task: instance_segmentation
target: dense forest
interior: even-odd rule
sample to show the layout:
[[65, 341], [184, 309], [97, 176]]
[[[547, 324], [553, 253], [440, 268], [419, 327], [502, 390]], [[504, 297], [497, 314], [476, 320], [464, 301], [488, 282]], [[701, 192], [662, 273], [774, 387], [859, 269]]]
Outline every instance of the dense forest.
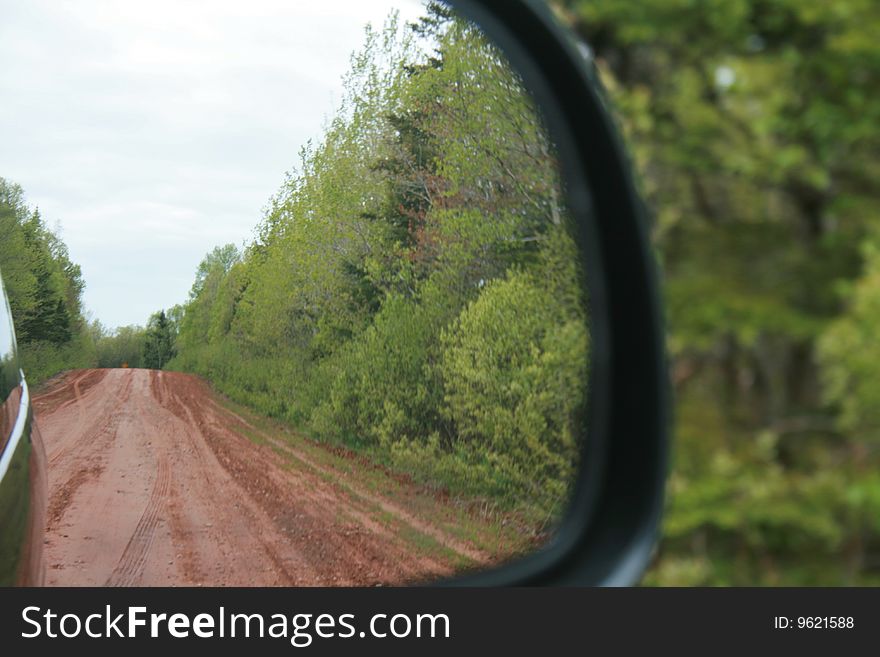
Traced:
[[515, 508], [539, 526], [563, 508], [575, 468], [587, 377], [586, 298], [562, 200], [554, 156], [536, 111], [516, 75], [482, 35], [438, 4], [430, 4], [424, 20], [405, 26], [392, 15], [382, 30], [367, 30], [365, 47], [353, 56], [343, 101], [321, 138], [303, 149], [298, 166], [272, 200], [254, 242], [241, 251], [233, 245], [218, 246], [202, 261], [181, 317], [171, 367], [200, 373], [233, 399], [290, 422], [321, 440], [355, 448], [429, 485], [443, 486], [454, 495], [487, 498], [502, 508]]
[[613, 100], [653, 216], [653, 238], [663, 275], [675, 400], [675, 442], [663, 541], [648, 582], [666, 584], [880, 584], [880, 436], [877, 420], [880, 403], [880, 250], [880, 188], [880, 95], [880, 4], [873, 0], [846, 0], [824, 3], [795, 0], [714, 0], [696, 4], [679, 0], [555, 0], [560, 16], [586, 39]]

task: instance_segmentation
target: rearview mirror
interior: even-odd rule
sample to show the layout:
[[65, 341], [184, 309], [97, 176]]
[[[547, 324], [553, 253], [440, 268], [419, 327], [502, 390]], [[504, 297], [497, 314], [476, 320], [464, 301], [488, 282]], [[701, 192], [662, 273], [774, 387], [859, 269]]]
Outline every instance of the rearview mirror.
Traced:
[[[180, 6], [131, 9], [112, 17], [79, 4], [55, 24], [45, 10], [12, 14], [23, 35], [35, 24], [58, 31], [60, 44], [83, 43], [64, 63], [64, 84], [15, 38], [0, 47], [0, 55], [22, 74], [0, 82], [0, 95], [13, 99], [2, 115], [0, 171], [23, 184], [33, 202], [64, 229], [51, 231], [11, 183], [2, 182], [10, 233], [40, 240], [56, 284], [39, 290], [6, 282], [25, 372], [38, 389], [33, 402], [48, 458], [47, 583], [74, 585], [369, 585], [448, 581], [465, 584], [623, 584], [635, 582], [648, 560], [662, 503], [666, 442], [665, 373], [653, 270], [640, 204], [586, 50], [562, 30], [541, 2], [396, 2], [310, 7], [253, 3], [220, 7], [192, 22]], [[9, 278], [16, 260], [7, 254], [0, 264]]]

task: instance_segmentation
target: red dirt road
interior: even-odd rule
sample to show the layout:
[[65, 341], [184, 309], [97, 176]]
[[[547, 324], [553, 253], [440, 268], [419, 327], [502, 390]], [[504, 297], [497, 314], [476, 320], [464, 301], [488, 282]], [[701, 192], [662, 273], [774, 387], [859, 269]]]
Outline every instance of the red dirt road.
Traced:
[[[258, 442], [242, 434], [259, 432], [250, 422], [220, 405], [207, 385], [196, 377], [178, 373], [131, 369], [71, 371], [34, 399], [35, 414], [48, 452], [49, 495], [46, 545], [47, 585], [206, 585], [368, 585], [424, 581], [453, 573], [452, 561], [478, 563], [489, 559], [480, 550], [409, 512], [397, 502], [345, 480], [345, 474], [314, 460], [294, 446], [264, 432]], [[413, 533], [441, 546], [452, 559], [414, 548]]]

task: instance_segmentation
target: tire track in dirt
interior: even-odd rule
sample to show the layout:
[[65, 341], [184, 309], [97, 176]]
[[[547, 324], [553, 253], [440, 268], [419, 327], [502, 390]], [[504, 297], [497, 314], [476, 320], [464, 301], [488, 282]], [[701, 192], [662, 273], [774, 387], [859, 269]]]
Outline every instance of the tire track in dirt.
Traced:
[[[377, 583], [371, 571], [377, 568], [384, 571], [397, 567], [398, 576], [424, 574], [425, 567], [414, 573], [409, 569], [405, 555], [396, 554], [392, 548], [395, 537], [367, 516], [360, 518], [362, 525], [350, 520], [340, 527], [341, 517], [359, 515], [355, 509], [340, 507], [340, 501], [326, 491], [326, 484], [300, 471], [283, 471], [276, 456], [260, 448], [244, 437], [216, 423], [204, 412], [205, 398], [197, 396], [198, 403], [189, 395], [183, 395], [182, 390], [192, 393], [194, 383], [202, 393], [201, 382], [186, 375], [178, 375], [178, 385], [164, 392], [170, 410], [199, 430], [202, 439], [198, 445], [208, 454], [198, 456], [216, 461], [243, 489], [244, 499], [252, 502], [260, 512], [270, 517], [280, 531], [272, 535], [256, 534], [268, 556], [290, 583]], [[294, 544], [298, 547], [298, 558], [305, 561], [314, 579], [302, 582], [302, 571], [290, 571], [284, 551]], [[344, 561], [350, 573], [363, 572], [367, 575], [349, 575], [341, 581], [338, 571], [339, 563]], [[443, 569], [437, 563], [430, 563], [429, 571]], [[382, 548], [372, 544], [376, 537], [382, 538]], [[185, 377], [186, 385], [181, 385], [180, 377]]]
[[[451, 550], [477, 563], [487, 563], [490, 559], [490, 555], [451, 535], [434, 525], [414, 516], [398, 504], [370, 492], [350, 481], [344, 484], [355, 496], [379, 508], [386, 513], [415, 530], [430, 537]], [[210, 405], [229, 420], [248, 428], [265, 440], [312, 470], [329, 476], [340, 481], [344, 481], [344, 473], [324, 464], [319, 463], [289, 443], [261, 430], [237, 414], [221, 405], [211, 398]]]
[[50, 509], [47, 536], [48, 583], [64, 585], [334, 585], [402, 584], [450, 575], [469, 560], [486, 563], [486, 555], [379, 494], [354, 483], [348, 474], [314, 460], [278, 437], [256, 430], [244, 419], [214, 403], [209, 386], [195, 376], [178, 373], [129, 369], [72, 372], [34, 402], [49, 455]]
[[[102, 408], [93, 421], [87, 424], [85, 429], [70, 426], [71, 431], [75, 431], [79, 437], [77, 441], [69, 441], [50, 451], [48, 456], [49, 466], [55, 466], [70, 453], [74, 451], [80, 451], [87, 447], [112, 426], [114, 418], [114, 412], [126, 402], [131, 390], [131, 381], [127, 379], [108, 408]], [[71, 386], [74, 390], [75, 400], [65, 402], [49, 414], [36, 409], [37, 421], [43, 426], [52, 415], [72, 406], [76, 409], [78, 426], [90, 421], [84, 416], [88, 413], [82, 408], [84, 395], [78, 390], [78, 385], [83, 377], [77, 377], [73, 381]], [[98, 387], [103, 377], [90, 386], [90, 391]]]
[[47, 390], [37, 393], [38, 395], [35, 399], [35, 407], [42, 415], [47, 416], [65, 407], [78, 402], [87, 391], [99, 384], [108, 373], [107, 369], [68, 372], [56, 382], [53, 382]]
[[71, 475], [51, 493], [47, 508], [47, 528], [54, 528], [59, 524], [66, 510], [77, 491], [86, 481], [99, 477], [103, 471], [104, 467], [100, 462], [90, 466], [82, 467]]
[[[116, 439], [119, 423], [115, 411], [126, 403], [131, 387], [131, 380], [126, 380], [108, 406], [91, 423], [84, 420], [83, 399], [93, 390], [99, 389], [108, 370], [87, 370], [72, 377], [68, 384], [73, 391], [73, 399], [64, 402], [47, 415], [38, 411], [37, 422], [43, 427], [49, 416], [73, 408], [78, 420], [74, 423], [61, 423], [74, 433], [77, 427], [86, 427], [73, 435], [74, 439], [49, 450], [48, 469], [52, 478], [47, 508], [47, 528], [53, 529], [59, 526], [67, 509], [81, 487], [88, 482], [100, 478], [106, 466], [104, 455]], [[82, 382], [86, 379], [90, 379], [87, 391], [83, 392]]]
[[44, 384], [42, 389], [33, 393], [39, 397], [33, 399], [34, 405], [45, 409], [50, 407], [56, 402], [56, 398], [62, 398], [56, 403], [61, 403], [65, 398], [69, 397], [71, 391], [70, 384], [73, 377], [86, 375], [82, 372], [67, 372], [59, 375]]
[[[196, 418], [193, 413], [172, 390], [167, 389], [163, 381], [163, 372], [151, 371], [150, 376], [151, 393], [157, 401], [187, 423], [188, 429], [180, 434], [185, 441], [187, 452], [192, 454], [199, 467], [195, 470], [200, 473], [206, 486], [215, 488], [217, 482], [210, 477], [211, 465], [222, 467], [216, 457], [207, 444], [203, 434], [204, 422]], [[284, 560], [279, 557], [275, 548], [260, 532], [255, 531], [254, 535], [268, 558], [272, 561], [281, 578], [281, 583], [288, 585], [295, 585], [300, 578], [288, 568]], [[173, 518], [172, 525], [178, 537], [184, 535], [178, 518]], [[190, 555], [184, 554], [192, 570], [199, 570]]]
[[121, 557], [104, 586], [120, 587], [137, 585], [142, 575], [149, 551], [153, 543], [160, 516], [163, 512], [170, 486], [170, 471], [166, 457], [159, 457], [157, 476], [147, 505]]

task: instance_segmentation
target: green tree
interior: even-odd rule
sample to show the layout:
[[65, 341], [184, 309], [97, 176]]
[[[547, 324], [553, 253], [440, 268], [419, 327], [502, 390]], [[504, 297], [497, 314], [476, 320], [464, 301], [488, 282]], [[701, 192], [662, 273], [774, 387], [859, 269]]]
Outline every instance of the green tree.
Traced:
[[152, 369], [161, 369], [174, 355], [174, 341], [173, 326], [167, 317], [164, 310], [160, 310], [152, 315], [147, 324], [143, 340], [143, 353], [142, 362], [144, 367]]
[[547, 294], [546, 287], [532, 276], [514, 270], [504, 279], [491, 282], [476, 300], [469, 305], [443, 335], [444, 348], [440, 367], [446, 392], [444, 411], [457, 427], [459, 440], [488, 454], [495, 469], [534, 499], [545, 499], [559, 508], [566, 499], [568, 485], [576, 471], [579, 440], [583, 427], [579, 413], [584, 411], [584, 383], [587, 377], [587, 340], [585, 319], [579, 304], [566, 308], [558, 299]]
[[[363, 48], [353, 55], [341, 105], [322, 136], [302, 149], [299, 164], [272, 199], [252, 245], [226, 259], [217, 249], [203, 261], [179, 324], [178, 353], [168, 366], [196, 371], [210, 378], [223, 392], [262, 411], [295, 422], [319, 438], [361, 449], [435, 486], [447, 486], [464, 495], [493, 495], [504, 505], [527, 505], [539, 524], [559, 508], [574, 471], [577, 407], [586, 390], [586, 305], [560, 191], [555, 155], [535, 106], [500, 52], [474, 28], [437, 3], [428, 3], [424, 19], [406, 26], [392, 13], [381, 30], [367, 29]], [[515, 432], [509, 441], [464, 409], [469, 394], [502, 417], [507, 403], [523, 408], [503, 429]], [[467, 359], [477, 359], [520, 392], [473, 385]], [[506, 365], [489, 355], [496, 349], [510, 347], [523, 357], [518, 365]], [[529, 482], [529, 473], [539, 473], [543, 487]], [[565, 398], [552, 399], [563, 387]]]
[[97, 362], [97, 367], [108, 368], [128, 367], [135, 368], [144, 367], [145, 337], [145, 330], [142, 326], [132, 325], [119, 327], [109, 333], [97, 320], [91, 326], [92, 338], [96, 346]]
[[71, 261], [66, 246], [59, 236], [46, 227], [38, 210], [27, 207], [21, 187], [0, 178], [0, 267], [8, 295], [24, 366], [32, 385], [68, 367], [86, 366], [94, 362], [94, 346], [82, 314], [81, 298], [84, 288], [80, 267]]
[[[796, 0], [713, 0], [696, 6], [681, 0], [555, 0], [560, 15], [586, 39], [616, 109], [653, 213], [653, 239], [663, 271], [676, 402], [676, 445], [664, 542], [650, 582], [701, 584], [878, 582], [874, 562], [880, 543], [876, 527], [862, 523], [864, 500], [876, 498], [877, 480], [864, 473], [866, 442], [844, 421], [855, 403], [843, 404], [840, 391], [876, 364], [868, 351], [842, 353], [845, 345], [857, 347], [856, 315], [843, 323], [836, 321], [846, 310], [839, 290], [849, 288], [863, 267], [859, 247], [880, 207], [875, 180], [880, 169], [877, 123], [880, 99], [869, 91], [880, 83], [880, 51], [873, 36], [880, 27], [880, 6], [868, 0], [805, 4]], [[820, 358], [816, 348], [828, 326], [834, 326], [827, 348], [845, 367]], [[863, 283], [853, 310], [863, 314], [869, 283]], [[829, 381], [830, 397], [822, 395], [822, 381]], [[852, 380], [841, 372], [852, 366]]]

